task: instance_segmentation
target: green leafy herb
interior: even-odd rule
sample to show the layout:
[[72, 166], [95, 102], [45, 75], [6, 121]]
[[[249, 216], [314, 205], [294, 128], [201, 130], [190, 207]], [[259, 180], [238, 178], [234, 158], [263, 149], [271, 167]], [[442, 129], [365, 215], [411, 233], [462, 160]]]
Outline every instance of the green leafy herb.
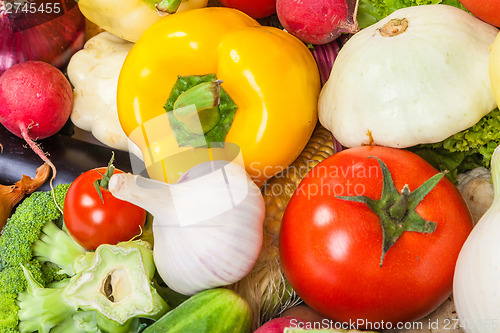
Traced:
[[456, 178], [457, 174], [481, 166], [489, 168], [492, 155], [494, 150], [500, 143], [500, 112], [498, 108], [485, 115], [473, 126], [463, 131], [457, 133], [441, 142], [430, 144], [424, 144], [413, 147], [409, 149], [422, 157], [439, 170], [444, 171], [450, 171], [447, 175], [453, 182]]
[[466, 8], [457, 0], [360, 0], [357, 15], [358, 24], [361, 30], [362, 29], [379, 21], [393, 12], [402, 8], [420, 5], [443, 4], [454, 6], [464, 10]]

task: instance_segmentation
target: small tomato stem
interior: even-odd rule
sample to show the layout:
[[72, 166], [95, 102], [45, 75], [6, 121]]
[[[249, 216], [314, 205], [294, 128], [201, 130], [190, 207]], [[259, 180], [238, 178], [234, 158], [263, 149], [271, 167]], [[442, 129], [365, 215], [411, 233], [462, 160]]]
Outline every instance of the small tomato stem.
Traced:
[[409, 202], [410, 192], [408, 185], [405, 185], [401, 192], [401, 195], [394, 204], [390, 207], [388, 211], [390, 216], [395, 219], [397, 220], [401, 220], [403, 218], [407, 211]]
[[112, 152], [112, 155], [108, 164], [105, 172], [102, 176], [102, 178], [98, 179], [94, 182], [94, 186], [97, 192], [103, 203], [104, 203], [104, 200], [102, 195], [101, 188], [108, 190], [109, 183], [110, 179], [114, 172], [115, 167], [114, 167], [113, 163], [114, 159], [114, 152]]

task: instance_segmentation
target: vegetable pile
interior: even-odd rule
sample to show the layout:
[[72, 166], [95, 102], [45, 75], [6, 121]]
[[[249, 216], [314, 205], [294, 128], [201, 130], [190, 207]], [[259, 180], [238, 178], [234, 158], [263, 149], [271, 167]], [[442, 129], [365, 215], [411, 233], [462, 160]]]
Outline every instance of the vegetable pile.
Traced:
[[[448, 331], [474, 333], [497, 332], [500, 327], [498, 308], [497, 202], [499, 196], [500, 148], [500, 23], [494, 1], [454, 0], [341, 0], [326, 1], [264, 0], [132, 0], [124, 2], [96, 0], [63, 0], [48, 4], [30, 1], [0, 1], [0, 26], [12, 33], [1, 42], [9, 48], [0, 57], [0, 122], [7, 133], [22, 140], [17, 152], [30, 156], [34, 177], [23, 175], [0, 186], [0, 332], [140, 333], [145, 332], [213, 333], [357, 332], [404, 333]], [[107, 165], [97, 165], [62, 181], [56, 170], [65, 167], [44, 143], [74, 129], [75, 136], [93, 141], [111, 157]], [[47, 28], [53, 27], [57, 49], [47, 49], [32, 36], [47, 37]], [[130, 167], [118, 158], [120, 152], [130, 153]], [[50, 191], [39, 188], [50, 176]], [[84, 155], [91, 160], [95, 152], [90, 150]]]

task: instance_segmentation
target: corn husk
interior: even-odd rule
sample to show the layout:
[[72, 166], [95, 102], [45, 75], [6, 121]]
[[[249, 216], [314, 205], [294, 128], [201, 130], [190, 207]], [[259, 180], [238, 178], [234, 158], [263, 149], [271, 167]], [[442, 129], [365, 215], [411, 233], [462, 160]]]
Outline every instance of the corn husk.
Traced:
[[305, 148], [296, 160], [286, 169], [269, 180], [262, 188], [266, 209], [266, 213], [264, 221], [264, 241], [260, 255], [252, 271], [239, 282], [230, 287], [249, 302], [253, 315], [252, 330], [254, 330], [269, 320], [279, 315], [284, 311], [300, 302], [299, 298], [288, 284], [282, 271], [279, 259], [278, 242], [281, 223], [285, 209], [293, 193], [301, 181], [312, 168], [335, 152], [335, 146], [331, 133], [320, 125], [318, 125]]

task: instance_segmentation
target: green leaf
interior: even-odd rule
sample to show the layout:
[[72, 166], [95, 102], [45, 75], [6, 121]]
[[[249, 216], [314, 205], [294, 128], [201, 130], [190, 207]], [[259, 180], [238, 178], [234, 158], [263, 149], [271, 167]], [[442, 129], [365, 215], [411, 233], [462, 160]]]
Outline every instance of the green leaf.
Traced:
[[500, 143], [500, 116], [500, 112], [498, 108], [492, 111], [480, 119], [476, 124], [465, 130], [457, 133], [440, 142], [431, 144], [423, 144], [408, 148], [408, 150], [412, 151], [420, 156], [440, 171], [450, 171], [447, 175], [452, 181], [456, 181], [456, 174], [481, 166], [489, 168], [492, 154], [494, 150]]
[[358, 26], [362, 29], [379, 21], [393, 12], [402, 8], [420, 5], [439, 4], [445, 4], [457, 7], [463, 10], [466, 10], [464, 6], [457, 0], [359, 0], [357, 16]]

